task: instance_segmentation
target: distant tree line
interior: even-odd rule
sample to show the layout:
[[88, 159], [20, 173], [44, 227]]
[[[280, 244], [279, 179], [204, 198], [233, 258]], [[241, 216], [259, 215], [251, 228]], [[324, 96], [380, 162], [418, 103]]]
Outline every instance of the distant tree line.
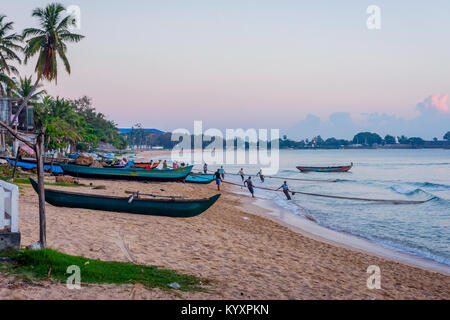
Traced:
[[[334, 149], [354, 145], [367, 146], [371, 147], [375, 146], [396, 145], [394, 144], [408, 145], [412, 147], [421, 147], [426, 141], [419, 137], [407, 137], [403, 135], [396, 137], [388, 134], [383, 138], [376, 133], [368, 132], [359, 132], [350, 140], [342, 139], [338, 139], [334, 137], [324, 139], [319, 135], [312, 138], [298, 141], [292, 140], [285, 135], [279, 141], [279, 147], [283, 149], [288, 148], [294, 149], [323, 148]], [[129, 133], [123, 134], [128, 145], [135, 148], [149, 148], [159, 146], [167, 149], [171, 149], [181, 141], [171, 141], [172, 135], [170, 132], [153, 132], [143, 129], [141, 124], [134, 125]], [[235, 147], [244, 144], [247, 150], [250, 146], [249, 141], [243, 141], [239, 137], [232, 141], [223, 141], [223, 148], [231, 145]], [[212, 142], [210, 137], [202, 137], [202, 147], [204, 148]], [[450, 131], [443, 136], [444, 140], [450, 141]], [[191, 135], [191, 148], [194, 148], [194, 144], [195, 136]], [[269, 140], [268, 149], [272, 146]], [[435, 137], [434, 142], [439, 141]], [[259, 141], [256, 146], [260, 145]]]

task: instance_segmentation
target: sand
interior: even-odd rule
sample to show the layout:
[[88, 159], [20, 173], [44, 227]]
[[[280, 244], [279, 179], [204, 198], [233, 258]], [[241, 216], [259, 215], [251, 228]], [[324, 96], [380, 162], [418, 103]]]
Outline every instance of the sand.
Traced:
[[[49, 280], [31, 284], [0, 273], [0, 300], [5, 299], [450, 299], [450, 276], [393, 261], [308, 237], [252, 212], [264, 214], [266, 210], [252, 204], [253, 199], [234, 193], [231, 186], [225, 186], [222, 196], [214, 206], [200, 216], [186, 219], [178, 219], [121, 213], [54, 207], [47, 204], [47, 239], [49, 247], [70, 254], [105, 260], [132, 261], [141, 264], [161, 266], [212, 280], [207, 292], [187, 293], [145, 288], [139, 285], [109, 285], [83, 284], [80, 290], [68, 290], [64, 284]], [[175, 183], [146, 183], [80, 179], [82, 183], [106, 186], [106, 190], [94, 190], [88, 187], [71, 188], [57, 187], [52, 188], [76, 191], [120, 195], [126, 190], [197, 197], [207, 197], [216, 193], [216, 184], [202, 185]], [[20, 204], [20, 228], [23, 246], [38, 240], [38, 217], [37, 196], [29, 185], [21, 189]], [[366, 271], [369, 265], [378, 265], [381, 270], [381, 289], [369, 290], [366, 285], [368, 275]]]

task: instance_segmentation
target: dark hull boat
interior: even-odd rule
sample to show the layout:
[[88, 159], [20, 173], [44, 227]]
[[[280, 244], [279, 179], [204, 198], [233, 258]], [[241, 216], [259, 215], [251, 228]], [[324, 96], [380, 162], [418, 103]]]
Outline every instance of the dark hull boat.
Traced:
[[347, 172], [352, 168], [353, 164], [353, 163], [347, 166], [343, 166], [325, 167], [307, 167], [297, 166], [297, 170], [298, 169], [302, 172]]
[[66, 164], [60, 164], [60, 165], [64, 172], [72, 176], [81, 177], [107, 179], [109, 178], [113, 179], [134, 180], [157, 181], [178, 181], [183, 180], [188, 176], [191, 171], [193, 166], [188, 166], [175, 169], [155, 169], [149, 170], [138, 168], [98, 168], [85, 166]]
[[[80, 208], [107, 211], [122, 212], [149, 215], [183, 218], [194, 217], [204, 212], [215, 203], [220, 196], [220, 193], [209, 198], [199, 199], [161, 198], [143, 199], [145, 198], [134, 198], [131, 202], [129, 197], [121, 197], [97, 195], [86, 194], [47, 189], [45, 191], [45, 199], [49, 204], [60, 207]], [[36, 193], [38, 188], [36, 180], [29, 179]]]

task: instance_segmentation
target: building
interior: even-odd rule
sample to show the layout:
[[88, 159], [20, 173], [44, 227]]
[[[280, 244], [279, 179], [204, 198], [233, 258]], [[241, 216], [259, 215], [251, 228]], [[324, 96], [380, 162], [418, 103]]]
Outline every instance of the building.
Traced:
[[[17, 112], [20, 105], [21, 99], [16, 98], [0, 97], [0, 120], [19, 131], [26, 133], [32, 133], [34, 129], [33, 114], [33, 106], [29, 105], [25, 108], [24, 108], [16, 121], [16, 125], [12, 125], [11, 123], [13, 115]], [[11, 144], [10, 143], [8, 147], [7, 134], [5, 129], [0, 127], [0, 152], [3, 153], [10, 151]], [[18, 141], [15, 141], [13, 149], [17, 149], [18, 145]]]

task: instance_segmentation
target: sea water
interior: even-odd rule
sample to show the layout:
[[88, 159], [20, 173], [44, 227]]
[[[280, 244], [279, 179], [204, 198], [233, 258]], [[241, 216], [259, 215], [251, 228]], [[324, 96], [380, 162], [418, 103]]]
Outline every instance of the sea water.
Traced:
[[[401, 204], [368, 202], [310, 196], [298, 194], [294, 195], [292, 201], [287, 201], [283, 193], [256, 189], [256, 196], [269, 199], [296, 215], [303, 217], [309, 216], [314, 218], [319, 225], [340, 232], [363, 238], [389, 248], [411, 254], [450, 266], [450, 150], [438, 149], [414, 149], [398, 150], [376, 149], [342, 150], [280, 150], [280, 170], [275, 176], [290, 178], [320, 180], [336, 180], [337, 182], [303, 181], [287, 180], [290, 190], [338, 196], [381, 199], [410, 200], [430, 200], [420, 204]], [[301, 173], [295, 166], [321, 166], [348, 165], [351, 161], [355, 165], [348, 173]], [[240, 183], [241, 178], [235, 174], [242, 167], [246, 174], [255, 175], [260, 169], [259, 165], [225, 165], [225, 180]], [[283, 183], [282, 179], [266, 178], [263, 184], [259, 178], [251, 177], [256, 187], [277, 188]], [[214, 170], [220, 166], [211, 164], [208, 169]], [[197, 164], [195, 169], [200, 170], [203, 165]]]

